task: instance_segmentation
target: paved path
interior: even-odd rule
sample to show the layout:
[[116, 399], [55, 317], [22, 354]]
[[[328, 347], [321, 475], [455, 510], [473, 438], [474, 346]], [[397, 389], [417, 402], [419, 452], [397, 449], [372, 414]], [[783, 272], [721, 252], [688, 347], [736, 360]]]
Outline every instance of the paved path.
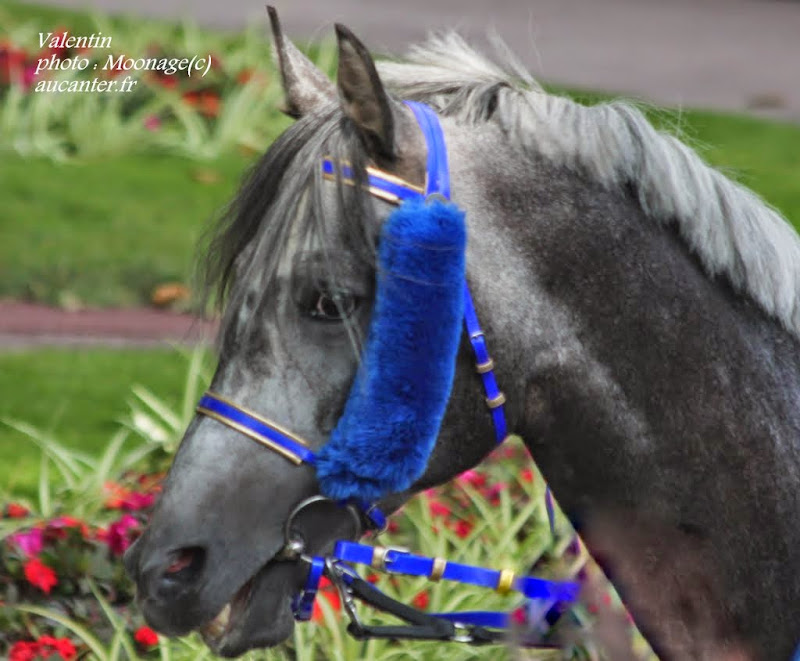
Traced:
[[[410, 43], [420, 40], [429, 29], [456, 27], [473, 36], [481, 36], [493, 26], [540, 78], [566, 85], [619, 92], [672, 106], [703, 107], [747, 111], [800, 121], [800, 0], [271, 0], [278, 8], [287, 32], [295, 38], [332, 37], [331, 25], [335, 20], [349, 25], [372, 49], [400, 53]], [[79, 8], [90, 7], [169, 18], [189, 16], [206, 25], [235, 28], [252, 19], [267, 23], [262, 0], [100, 0], [48, 0], [49, 4]]]
[[149, 346], [208, 343], [212, 341], [217, 327], [214, 323], [186, 315], [146, 308], [136, 309], [96, 309], [71, 311], [34, 304], [11, 302], [0, 302], [0, 350], [17, 349], [52, 345], [69, 346]]

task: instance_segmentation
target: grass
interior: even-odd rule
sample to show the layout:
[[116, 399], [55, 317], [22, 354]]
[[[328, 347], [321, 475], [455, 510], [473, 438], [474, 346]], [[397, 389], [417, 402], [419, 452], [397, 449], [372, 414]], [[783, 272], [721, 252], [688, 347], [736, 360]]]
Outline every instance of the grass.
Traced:
[[[128, 413], [126, 402], [132, 400], [131, 385], [141, 383], [174, 409], [178, 409], [186, 378], [188, 359], [176, 350], [43, 349], [13, 353], [0, 353], [0, 420], [11, 419], [24, 422], [48, 433], [65, 445], [98, 456], [119, 427], [119, 423]], [[0, 422], [0, 494], [7, 492], [32, 497], [36, 490], [40, 463], [40, 451], [25, 435]]]
[[249, 158], [233, 154], [206, 165], [173, 156], [140, 155], [108, 158], [101, 161], [64, 165], [40, 159], [29, 159], [7, 154], [0, 163], [0, 198], [5, 201], [0, 224], [5, 227], [0, 245], [0, 296], [58, 303], [67, 297], [94, 305], [132, 305], [146, 302], [154, 285], [167, 281], [189, 281], [198, 238], [211, 217], [231, 198]]

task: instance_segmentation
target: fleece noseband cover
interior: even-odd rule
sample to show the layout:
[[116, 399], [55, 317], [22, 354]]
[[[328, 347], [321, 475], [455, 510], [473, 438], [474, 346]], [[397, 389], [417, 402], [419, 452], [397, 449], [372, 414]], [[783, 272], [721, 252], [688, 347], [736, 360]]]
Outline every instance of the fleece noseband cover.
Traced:
[[463, 212], [454, 204], [437, 199], [431, 200], [408, 200], [394, 211], [384, 223], [378, 249], [376, 295], [372, 319], [361, 364], [339, 422], [316, 458], [317, 477], [323, 494], [334, 499], [376, 500], [387, 494], [405, 490], [422, 475], [438, 434], [452, 387], [464, 308], [466, 230]]

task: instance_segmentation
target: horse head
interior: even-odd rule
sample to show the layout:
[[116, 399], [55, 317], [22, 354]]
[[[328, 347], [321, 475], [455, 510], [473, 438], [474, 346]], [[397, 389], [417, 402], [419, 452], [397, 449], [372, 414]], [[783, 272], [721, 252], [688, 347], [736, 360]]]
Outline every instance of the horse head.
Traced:
[[[321, 553], [336, 540], [361, 535], [363, 526], [351, 509], [324, 503], [294, 511], [321, 489], [313, 466], [297, 462], [291, 452], [267, 450], [222, 413], [258, 419], [305, 449], [323, 449], [338, 425], [351, 392], [368, 386], [356, 380], [357, 372], [375, 368], [361, 360], [376, 308], [376, 246], [394, 204], [369, 192], [369, 168], [376, 168], [386, 179], [422, 189], [426, 175], [426, 143], [411, 109], [388, 95], [367, 50], [349, 30], [337, 25], [339, 60], [336, 86], [283, 36], [275, 12], [271, 11], [276, 53], [286, 95], [285, 112], [298, 121], [278, 139], [254, 169], [211, 247], [210, 270], [227, 302], [219, 337], [219, 363], [207, 396], [185, 434], [148, 527], [126, 556], [126, 567], [137, 583], [139, 603], [149, 624], [167, 635], [181, 635], [198, 628], [216, 653], [233, 656], [253, 647], [275, 645], [290, 636], [293, 624], [292, 601], [304, 581], [305, 567], [286, 559], [285, 544], [299, 541], [306, 552]], [[412, 484], [391, 461], [404, 462], [404, 452], [395, 452], [378, 487], [368, 493], [390, 512], [420, 488], [442, 482], [475, 463], [491, 448], [491, 417], [477, 412], [446, 419], [427, 471], [428, 447], [406, 472], [417, 480]], [[441, 317], [438, 304], [458, 308], [456, 337], [448, 320], [450, 353], [435, 361], [438, 323], [427, 331], [431, 352], [423, 341], [416, 364], [435, 363], [426, 373], [413, 376], [411, 399], [427, 399], [426, 384], [450, 373], [434, 395], [447, 405], [454, 369], [475, 372], [468, 356], [458, 356], [463, 258], [463, 229], [455, 290], [426, 282], [399, 282], [400, 289], [423, 288], [409, 299], [412, 306], [427, 303], [432, 315]], [[318, 462], [320, 473], [334, 483], [351, 462], [371, 463], [382, 448], [361, 447], [361, 458], [323, 451]], [[455, 387], [451, 401], [482, 394], [474, 377]], [[411, 251], [425, 273], [425, 237], [416, 234], [401, 240], [414, 242]], [[413, 402], [399, 424], [419, 424]], [[441, 414], [427, 437], [435, 440]], [[384, 371], [373, 379], [391, 379]]]

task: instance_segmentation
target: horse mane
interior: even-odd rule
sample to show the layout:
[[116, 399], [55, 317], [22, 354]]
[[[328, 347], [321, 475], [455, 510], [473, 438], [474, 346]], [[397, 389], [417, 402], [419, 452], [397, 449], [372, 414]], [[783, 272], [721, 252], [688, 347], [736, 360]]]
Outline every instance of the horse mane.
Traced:
[[454, 33], [433, 34], [425, 44], [412, 47], [405, 62], [381, 62], [378, 67], [383, 81], [398, 97], [427, 102], [441, 114], [466, 122], [495, 121], [527, 152], [549, 158], [553, 163], [590, 176], [607, 188], [630, 187], [647, 216], [663, 224], [676, 224], [680, 235], [699, 258], [709, 276], [725, 275], [737, 291], [749, 297], [796, 337], [800, 337], [800, 239], [786, 220], [754, 193], [706, 164], [692, 149], [672, 135], [656, 130], [641, 112], [630, 104], [617, 101], [588, 106], [546, 92], [498, 39], [493, 40], [498, 54], [497, 62], [479, 52]]

